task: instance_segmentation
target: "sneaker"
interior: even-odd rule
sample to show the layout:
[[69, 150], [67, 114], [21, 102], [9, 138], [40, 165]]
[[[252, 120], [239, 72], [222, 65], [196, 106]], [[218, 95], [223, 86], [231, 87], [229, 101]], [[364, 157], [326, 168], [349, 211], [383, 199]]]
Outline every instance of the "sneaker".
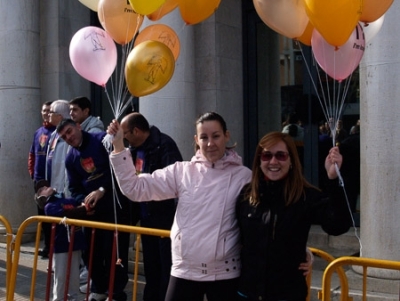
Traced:
[[38, 251], [38, 255], [41, 256], [41, 259], [48, 259], [49, 257], [49, 250], [47, 249], [43, 249]]
[[[88, 285], [86, 282], [85, 284], [81, 285], [79, 289], [81, 293], [86, 294]], [[91, 280], [89, 283], [90, 286], [91, 282]]]
[[[112, 301], [126, 301], [127, 299], [127, 294], [123, 291], [121, 291], [121, 292], [113, 294], [113, 296]], [[111, 301], [108, 297], [106, 300], [107, 301]]]
[[107, 295], [106, 294], [94, 293], [90, 293], [89, 298], [88, 296], [88, 301], [105, 301], [107, 299]]
[[88, 269], [87, 271], [86, 267], [82, 267], [84, 268], [81, 268], [80, 273], [80, 284], [82, 285], [86, 283], [87, 283], [88, 277]]

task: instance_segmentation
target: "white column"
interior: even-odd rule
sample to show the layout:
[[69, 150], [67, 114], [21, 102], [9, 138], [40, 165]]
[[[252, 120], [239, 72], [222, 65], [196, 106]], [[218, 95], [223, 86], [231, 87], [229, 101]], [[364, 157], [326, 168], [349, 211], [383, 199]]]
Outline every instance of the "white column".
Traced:
[[[392, 260], [400, 260], [400, 161], [399, 151], [400, 147], [400, 120], [399, 116], [400, 108], [400, 57], [399, 53], [400, 43], [398, 36], [400, 25], [397, 18], [400, 14], [400, 5], [399, 1], [394, 1], [392, 6], [386, 14], [383, 26], [380, 31], [367, 46], [360, 67], [360, 76], [361, 106], [360, 114], [361, 122], [361, 225], [362, 257]], [[381, 278], [399, 278], [399, 273], [395, 271], [368, 269], [369, 275]]]
[[36, 213], [36, 207], [33, 197], [33, 185], [27, 169], [27, 162], [30, 142], [32, 141], [34, 129], [40, 126], [40, 88], [39, 71], [40, 67], [39, 60], [39, 1], [14, 0], [16, 1], [2, 1], [2, 7], [0, 11], [0, 18], [2, 26], [0, 28], [0, 138], [1, 145], [0, 154], [0, 214], [9, 220], [14, 230], [18, 228], [19, 224], [28, 216]]
[[207, 19], [195, 25], [184, 25], [178, 9], [163, 17], [159, 22], [168, 25], [173, 28], [180, 38], [181, 48], [180, 56], [176, 63], [176, 68], [172, 79], [162, 90], [140, 99], [140, 111], [148, 118], [150, 123], [159, 126], [160, 130], [172, 136], [177, 143], [185, 160], [193, 156], [193, 136], [195, 132], [194, 122], [199, 115], [208, 111], [215, 111], [223, 116], [231, 133], [232, 144], [237, 141], [237, 151], [243, 155], [243, 90], [242, 31], [242, 21], [241, 0], [224, 0], [220, 5], [216, 12]]

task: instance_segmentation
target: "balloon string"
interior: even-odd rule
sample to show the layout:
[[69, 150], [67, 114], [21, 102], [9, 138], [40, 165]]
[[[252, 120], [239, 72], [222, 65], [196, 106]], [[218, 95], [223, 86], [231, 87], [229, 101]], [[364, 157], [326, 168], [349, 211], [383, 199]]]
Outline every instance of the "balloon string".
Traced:
[[[113, 209], [114, 219], [115, 229], [115, 233], [118, 233], [118, 222], [117, 209], [118, 211], [117, 204], [122, 211], [122, 207], [117, 193], [116, 186], [113, 169], [111, 163], [111, 161], [109, 161], [109, 165], [110, 169], [112, 172], [111, 180], [112, 184], [113, 200]], [[109, 155], [111, 154], [113, 148], [112, 143], [113, 139], [113, 135], [107, 134], [106, 134], [102, 141], [103, 144]], [[117, 263], [121, 265], [123, 267], [122, 263], [119, 258], [119, 252], [118, 235], [116, 235], [116, 247], [117, 259], [118, 257]]]
[[[343, 93], [341, 99], [340, 105], [334, 100], [332, 101], [330, 97], [330, 88], [328, 82], [328, 76], [325, 72], [326, 92], [324, 89], [324, 84], [322, 81], [318, 65], [315, 61], [314, 56], [313, 59], [314, 65], [315, 65], [323, 99], [321, 99], [320, 94], [318, 90], [307, 61], [304, 54], [303, 50], [299, 41], [295, 41], [298, 45], [302, 55], [309, 76], [317, 97], [319, 101], [322, 108], [323, 113], [328, 124], [332, 132], [332, 144], [335, 145], [336, 127], [336, 123], [340, 116], [343, 109], [343, 105], [345, 100], [345, 97], [348, 91], [351, 77], [352, 73], [346, 81], [345, 88], [343, 89]], [[335, 162], [335, 167], [339, 180], [339, 184], [343, 189], [346, 200], [347, 206], [351, 217], [352, 223], [355, 233], [355, 235], [358, 240], [360, 248], [360, 256], [362, 256], [362, 245], [355, 222], [353, 214], [350, 206], [345, 187], [344, 181], [342, 177], [339, 168]], [[341, 83], [339, 83], [339, 90], [341, 87]]]
[[352, 225], [354, 229], [355, 235], [359, 243], [360, 251], [360, 257], [362, 257], [362, 251], [363, 247], [362, 244], [355, 222], [351, 207], [350, 206], [347, 194], [345, 187], [343, 178], [342, 177], [338, 166], [336, 162], [335, 164], [335, 169], [338, 176], [339, 181], [339, 185], [343, 188], [343, 191], [345, 196], [347, 207], [349, 211], [352, 222]]

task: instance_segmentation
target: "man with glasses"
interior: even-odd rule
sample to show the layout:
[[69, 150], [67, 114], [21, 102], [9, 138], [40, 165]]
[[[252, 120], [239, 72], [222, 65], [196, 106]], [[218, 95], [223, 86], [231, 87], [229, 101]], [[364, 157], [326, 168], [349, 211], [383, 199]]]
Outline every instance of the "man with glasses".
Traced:
[[[49, 181], [52, 187], [59, 193], [64, 193], [65, 198], [70, 196], [68, 189], [68, 180], [66, 176], [65, 163], [65, 158], [69, 148], [68, 144], [64, 140], [59, 137], [58, 133], [54, 130], [49, 140], [49, 145], [47, 151], [46, 163], [47, 165], [45, 179]], [[69, 118], [69, 102], [66, 100], [56, 100], [50, 105], [49, 120], [50, 124], [56, 127], [64, 118]]]
[[[55, 126], [49, 122], [49, 114], [50, 108], [52, 101], [47, 101], [42, 106], [41, 112], [43, 123], [41, 127], [35, 131], [32, 144], [29, 152], [28, 161], [28, 169], [30, 176], [33, 181], [34, 185], [40, 180], [45, 179], [46, 157], [47, 149], [50, 136], [55, 130]], [[43, 227], [44, 243], [44, 248], [38, 252], [40, 256], [44, 259], [48, 258], [49, 249], [50, 243], [50, 224], [44, 223], [42, 229]], [[45, 215], [43, 208], [37, 207], [38, 211], [38, 215]]]

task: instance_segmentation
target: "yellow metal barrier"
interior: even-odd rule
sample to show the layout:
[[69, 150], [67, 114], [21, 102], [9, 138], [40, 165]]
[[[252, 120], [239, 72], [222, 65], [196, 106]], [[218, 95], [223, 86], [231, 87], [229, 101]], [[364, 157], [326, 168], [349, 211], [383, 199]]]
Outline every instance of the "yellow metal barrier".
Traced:
[[[137, 235], [135, 259], [135, 264], [133, 274], [133, 300], [136, 301], [138, 276], [139, 248], [141, 235], [150, 235], [164, 237], [169, 237], [171, 231], [125, 225], [95, 222], [82, 220], [68, 219], [64, 220], [61, 218], [45, 216], [33, 216], [28, 218], [21, 224], [13, 242], [12, 229], [9, 223], [4, 217], [0, 216], [0, 220], [5, 226], [7, 234], [7, 277], [6, 281], [7, 285], [6, 296], [9, 301], [14, 300], [15, 288], [20, 256], [22, 237], [27, 227], [33, 223], [37, 223], [37, 228], [34, 257], [32, 270], [30, 300], [35, 300], [35, 288], [37, 269], [37, 262], [40, 239], [41, 228], [43, 222], [57, 224], [62, 221], [66, 224], [70, 225], [107, 230], [132, 233]], [[351, 257], [341, 257], [336, 259], [329, 254], [319, 249], [310, 248], [313, 254], [330, 262], [324, 272], [322, 290], [317, 297], [321, 300], [326, 301], [330, 300], [331, 280], [334, 271], [338, 274], [341, 286], [341, 301], [348, 301], [353, 299], [348, 296], [349, 292], [347, 277], [343, 269], [343, 265], [358, 265], [364, 267], [363, 280], [363, 300], [366, 300], [366, 289], [367, 267], [390, 269], [400, 270], [400, 262], [367, 258]], [[307, 284], [310, 292], [311, 284], [312, 271], [307, 278]], [[310, 301], [310, 293], [307, 300]]]
[[10, 277], [8, 282], [6, 296], [8, 301], [13, 301], [14, 299], [15, 286], [17, 278], [22, 238], [23, 233], [28, 226], [33, 223], [38, 223], [35, 246], [35, 251], [32, 272], [31, 285], [30, 300], [35, 300], [35, 289], [37, 266], [37, 261], [40, 239], [41, 227], [43, 222], [59, 224], [62, 220], [64, 224], [92, 228], [115, 231], [133, 233], [137, 234], [137, 242], [135, 263], [133, 285], [133, 300], [136, 301], [139, 253], [140, 235], [150, 235], [164, 237], [169, 237], [171, 231], [125, 225], [87, 221], [83, 220], [69, 219], [64, 220], [62, 218], [46, 216], [32, 216], [25, 220], [20, 226], [15, 237], [14, 249]]
[[[341, 284], [341, 301], [345, 301], [352, 300], [348, 298], [348, 284], [346, 275], [342, 267], [338, 267], [336, 270], [337, 273]], [[309, 247], [310, 250], [314, 255], [319, 257], [325, 260], [330, 263], [331, 262], [335, 260], [335, 258], [329, 254], [324, 251], [315, 248]], [[307, 301], [310, 301], [311, 297], [311, 285], [312, 271], [308, 274], [307, 279], [308, 292]], [[322, 295], [321, 291], [318, 295], [318, 298], [321, 299]], [[335, 272], [335, 270], [332, 271]]]
[[[396, 270], [400, 270], [400, 262], [396, 261], [384, 260], [368, 258], [344, 256], [336, 259], [330, 263], [327, 267], [324, 272], [323, 278], [322, 293], [322, 301], [330, 301], [331, 279], [332, 275], [334, 271], [340, 268], [344, 265], [355, 265], [363, 267], [363, 301], [367, 300], [366, 299], [366, 295], [367, 267], [378, 268]], [[348, 293], [348, 286], [347, 291], [346, 296]], [[343, 294], [343, 288], [342, 291]]]
[[12, 265], [12, 259], [13, 245], [12, 240], [13, 242], [13, 237], [12, 228], [9, 222], [4, 216], [0, 215], [0, 222], [4, 225], [6, 232], [6, 283], [6, 295], [8, 290], [10, 282], [11, 271]]

